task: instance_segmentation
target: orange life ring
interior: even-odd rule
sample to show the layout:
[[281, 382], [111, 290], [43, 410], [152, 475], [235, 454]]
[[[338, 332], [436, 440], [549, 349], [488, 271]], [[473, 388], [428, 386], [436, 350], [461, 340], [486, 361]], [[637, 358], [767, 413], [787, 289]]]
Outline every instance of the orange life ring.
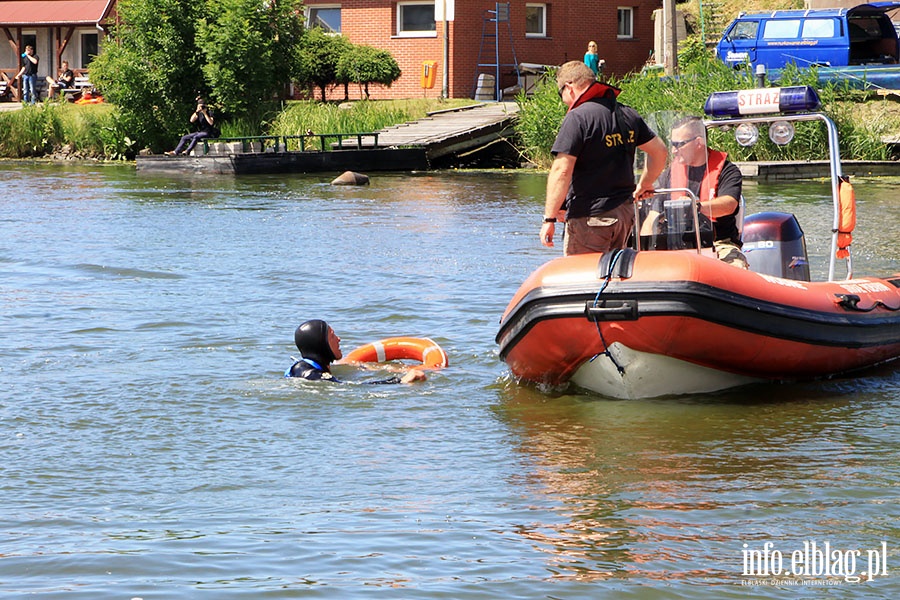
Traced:
[[95, 104], [104, 103], [104, 100], [102, 96], [89, 92], [84, 92], [81, 97], [74, 101], [75, 104]]
[[400, 337], [393, 337], [376, 341], [362, 346], [353, 350], [343, 357], [340, 363], [355, 363], [384, 362], [393, 360], [406, 359], [418, 360], [422, 363], [421, 368], [436, 369], [448, 366], [449, 362], [446, 352], [435, 342], [428, 338]]

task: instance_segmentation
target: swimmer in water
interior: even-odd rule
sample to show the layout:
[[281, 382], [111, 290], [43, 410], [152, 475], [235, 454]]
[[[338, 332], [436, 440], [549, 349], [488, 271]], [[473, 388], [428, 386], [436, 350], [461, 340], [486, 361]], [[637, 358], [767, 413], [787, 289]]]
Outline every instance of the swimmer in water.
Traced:
[[[297, 377], [309, 380], [324, 380], [336, 382], [342, 382], [330, 372], [330, 364], [343, 357], [340, 347], [340, 339], [331, 327], [324, 321], [316, 319], [305, 322], [295, 329], [294, 340], [296, 345], [301, 354], [301, 358], [294, 363], [285, 373], [285, 377]], [[424, 372], [415, 368], [410, 368], [402, 377], [394, 376], [387, 379], [367, 382], [374, 384], [412, 383], [426, 380]]]

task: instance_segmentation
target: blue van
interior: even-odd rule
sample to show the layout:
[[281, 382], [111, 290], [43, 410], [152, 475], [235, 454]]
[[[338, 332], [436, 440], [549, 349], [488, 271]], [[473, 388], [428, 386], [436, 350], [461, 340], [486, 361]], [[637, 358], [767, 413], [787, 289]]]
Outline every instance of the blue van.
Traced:
[[801, 67], [819, 66], [834, 67], [853, 65], [897, 64], [900, 59], [900, 47], [896, 30], [886, 12], [900, 8], [900, 2], [876, 2], [845, 9], [778, 10], [761, 13], [741, 13], [726, 29], [716, 48], [716, 56], [729, 66], [737, 67], [746, 63], [754, 67], [764, 65], [767, 70], [780, 69], [791, 62]]

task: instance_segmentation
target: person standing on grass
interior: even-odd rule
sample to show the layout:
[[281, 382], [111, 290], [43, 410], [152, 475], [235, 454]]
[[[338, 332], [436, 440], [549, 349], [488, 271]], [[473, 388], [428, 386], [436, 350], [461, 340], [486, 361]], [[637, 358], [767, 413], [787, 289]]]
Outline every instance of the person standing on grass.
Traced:
[[25, 52], [21, 55], [22, 61], [22, 65], [20, 70], [13, 79], [21, 77], [22, 87], [21, 85], [22, 95], [21, 99], [23, 103], [34, 104], [37, 102], [36, 87], [38, 67], [40, 59], [35, 53], [32, 45], [26, 45]]
[[593, 71], [595, 75], [599, 75], [599, 60], [598, 47], [596, 42], [592, 40], [588, 44], [587, 50], [584, 56], [584, 63]]

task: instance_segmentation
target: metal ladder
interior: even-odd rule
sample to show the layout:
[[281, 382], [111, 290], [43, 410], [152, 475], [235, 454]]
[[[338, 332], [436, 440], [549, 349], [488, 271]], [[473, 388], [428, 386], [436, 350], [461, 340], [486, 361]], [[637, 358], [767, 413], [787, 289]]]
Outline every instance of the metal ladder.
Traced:
[[[485, 69], [492, 68], [494, 80], [495, 101], [502, 101], [501, 72], [501, 67], [513, 67], [518, 82], [521, 77], [512, 36], [510, 21], [510, 3], [501, 3], [497, 2], [494, 10], [486, 10], [484, 14], [482, 35], [476, 68], [473, 92], [473, 98], [477, 95], [479, 75], [486, 73]], [[510, 46], [512, 53], [513, 63], [500, 63], [500, 26], [501, 22], [506, 22], [506, 34], [509, 39]], [[487, 61], [489, 57], [484, 57], [486, 51], [485, 46], [489, 39], [493, 39], [493, 62], [482, 62], [483, 56]]]

